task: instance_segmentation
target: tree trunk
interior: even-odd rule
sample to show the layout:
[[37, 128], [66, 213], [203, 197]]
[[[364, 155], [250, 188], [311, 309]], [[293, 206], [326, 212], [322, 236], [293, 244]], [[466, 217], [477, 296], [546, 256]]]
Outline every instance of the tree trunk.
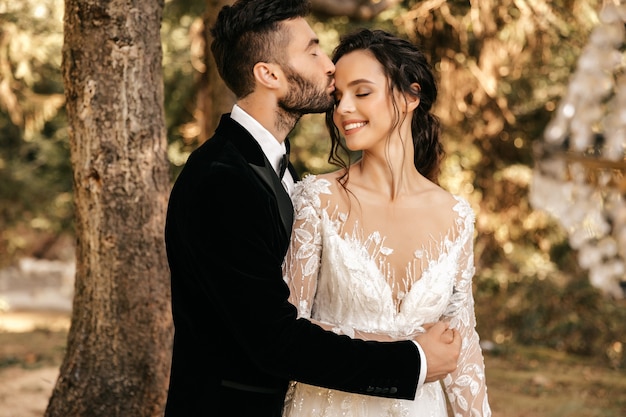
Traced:
[[45, 415], [63, 417], [159, 416], [163, 414], [168, 384], [172, 334], [169, 276], [163, 237], [164, 223], [169, 184], [163, 104], [160, 28], [163, 0], [131, 0], [122, 2], [106, 0], [65, 0], [63, 69], [73, 170], [77, 245], [77, 268], [72, 319], [66, 354]]

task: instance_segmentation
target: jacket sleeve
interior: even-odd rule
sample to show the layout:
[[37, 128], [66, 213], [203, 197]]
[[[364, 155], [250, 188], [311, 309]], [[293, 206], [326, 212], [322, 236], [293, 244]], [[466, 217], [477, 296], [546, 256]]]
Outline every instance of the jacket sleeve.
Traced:
[[[252, 362], [266, 373], [282, 378], [351, 392], [410, 399], [414, 398], [420, 367], [420, 356], [413, 342], [378, 343], [355, 340], [327, 331], [305, 319], [299, 318], [296, 308], [289, 302], [289, 289], [282, 277], [282, 265], [288, 239], [282, 235], [276, 198], [245, 164], [237, 161], [237, 155], [232, 151], [232, 157], [222, 157], [218, 163], [190, 168], [173, 192], [171, 200], [172, 214], [168, 215], [170, 250], [177, 253], [193, 292], [216, 310], [215, 317], [202, 317], [205, 321], [219, 320]], [[381, 393], [378, 387], [394, 387]]]

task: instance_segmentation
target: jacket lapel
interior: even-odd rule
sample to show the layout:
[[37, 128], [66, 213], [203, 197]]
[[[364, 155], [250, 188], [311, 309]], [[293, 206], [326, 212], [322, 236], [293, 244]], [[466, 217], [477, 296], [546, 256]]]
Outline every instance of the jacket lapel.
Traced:
[[[265, 156], [260, 146], [248, 131], [236, 122], [230, 118], [230, 114], [226, 114], [222, 116], [217, 132], [229, 139], [237, 148], [248, 164], [255, 173], [268, 187], [276, 197], [282, 224], [288, 236], [290, 236], [293, 222], [293, 206], [290, 198], [273, 168]], [[290, 173], [293, 168], [290, 163]]]
[[290, 198], [270, 163], [264, 158], [266, 164], [262, 167], [249, 162], [249, 165], [255, 172], [274, 192], [276, 196], [281, 219], [285, 229], [290, 236], [293, 222], [293, 206]]

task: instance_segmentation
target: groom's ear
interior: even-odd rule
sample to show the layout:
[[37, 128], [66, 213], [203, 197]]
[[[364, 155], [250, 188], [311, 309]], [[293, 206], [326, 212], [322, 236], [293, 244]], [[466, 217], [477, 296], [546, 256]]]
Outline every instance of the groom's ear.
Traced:
[[253, 74], [258, 85], [260, 85], [268, 89], [278, 89], [280, 86], [280, 80], [282, 76], [282, 72], [279, 66], [275, 64], [268, 63], [262, 62], [258, 62], [253, 68]]

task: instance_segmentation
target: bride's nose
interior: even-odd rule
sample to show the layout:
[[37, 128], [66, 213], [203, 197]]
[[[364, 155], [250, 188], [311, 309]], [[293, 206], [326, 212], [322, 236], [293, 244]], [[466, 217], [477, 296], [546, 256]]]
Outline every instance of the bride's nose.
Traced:
[[339, 114], [347, 114], [351, 113], [355, 111], [354, 102], [348, 96], [344, 96], [338, 101], [336, 111]]

